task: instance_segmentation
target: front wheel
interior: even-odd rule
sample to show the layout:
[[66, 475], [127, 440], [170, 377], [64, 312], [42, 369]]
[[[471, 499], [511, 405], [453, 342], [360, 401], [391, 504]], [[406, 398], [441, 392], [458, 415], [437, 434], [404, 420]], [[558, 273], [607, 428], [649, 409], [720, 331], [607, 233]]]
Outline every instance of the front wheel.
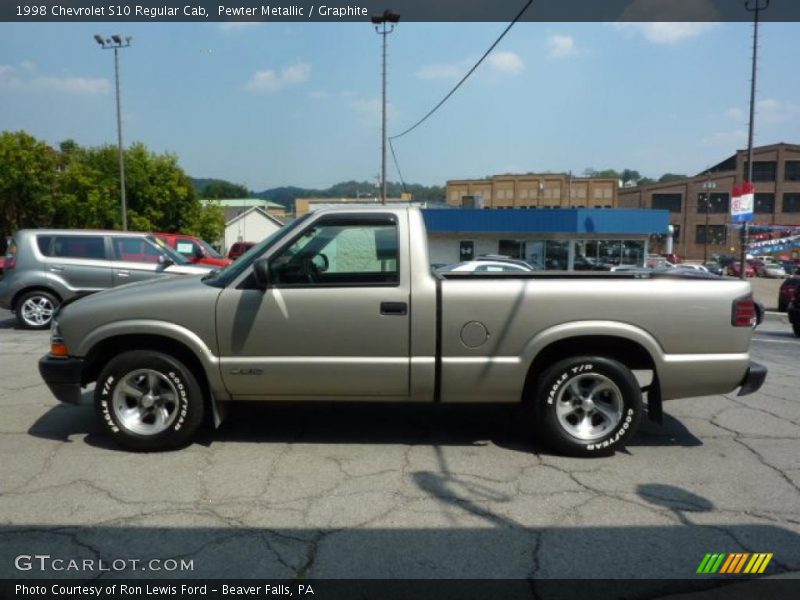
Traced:
[[138, 451], [153, 451], [173, 449], [187, 444], [202, 423], [204, 408], [203, 393], [195, 377], [185, 365], [172, 356], [157, 352], [136, 350], [123, 353], [111, 360], [103, 370], [98, 379], [95, 391], [95, 406], [97, 415], [104, 427], [117, 444], [125, 448]]
[[620, 362], [604, 357], [586, 356], [565, 359], [549, 367], [538, 379], [535, 394], [537, 428], [542, 438], [557, 452], [574, 456], [590, 456], [607, 455], [624, 446], [637, 430], [643, 410], [642, 395], [639, 385], [631, 371]]
[[49, 327], [56, 309], [59, 305], [59, 301], [55, 295], [47, 291], [41, 290], [34, 290], [24, 294], [17, 303], [16, 310], [16, 317], [20, 326], [29, 329], [45, 329]]

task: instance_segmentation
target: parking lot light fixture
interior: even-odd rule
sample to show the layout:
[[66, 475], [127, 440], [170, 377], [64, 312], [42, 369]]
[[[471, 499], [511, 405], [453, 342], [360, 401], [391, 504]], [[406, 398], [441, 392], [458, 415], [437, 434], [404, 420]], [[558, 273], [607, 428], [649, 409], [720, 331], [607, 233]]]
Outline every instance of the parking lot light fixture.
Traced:
[[130, 46], [132, 37], [128, 35], [124, 38], [117, 33], [107, 38], [95, 33], [94, 39], [102, 49], [114, 49], [114, 54], [117, 128], [120, 177], [120, 188], [122, 229], [127, 231], [127, 214], [125, 184], [125, 175], [123, 141], [121, 115], [119, 65], [118, 50]]

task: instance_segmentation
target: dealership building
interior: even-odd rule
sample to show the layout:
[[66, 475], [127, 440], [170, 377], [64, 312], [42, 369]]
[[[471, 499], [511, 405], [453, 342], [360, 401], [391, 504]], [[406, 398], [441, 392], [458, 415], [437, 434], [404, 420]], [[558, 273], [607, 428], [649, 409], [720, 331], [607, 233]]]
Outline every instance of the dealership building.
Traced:
[[627, 264], [644, 265], [649, 249], [650, 236], [667, 234], [670, 214], [667, 210], [564, 208], [532, 210], [428, 209], [423, 211], [428, 234], [430, 260], [432, 264], [443, 265], [468, 260], [484, 254], [501, 254], [540, 265], [548, 269], [569, 270], [587, 269], [599, 264]]
[[[675, 231], [673, 242], [675, 251], [686, 258], [697, 260], [716, 253], [738, 252], [740, 248], [739, 228], [730, 222], [730, 206], [733, 186], [741, 184], [747, 177], [747, 150], [741, 150], [698, 175], [673, 181], [620, 189], [618, 193], [618, 205], [622, 208], [659, 209], [668, 211]], [[779, 143], [753, 148], [753, 177], [755, 195], [753, 225], [776, 229], [800, 225], [800, 145]], [[665, 241], [661, 239], [652, 245], [655, 252], [663, 252]], [[711, 197], [706, 201], [707, 192]]]

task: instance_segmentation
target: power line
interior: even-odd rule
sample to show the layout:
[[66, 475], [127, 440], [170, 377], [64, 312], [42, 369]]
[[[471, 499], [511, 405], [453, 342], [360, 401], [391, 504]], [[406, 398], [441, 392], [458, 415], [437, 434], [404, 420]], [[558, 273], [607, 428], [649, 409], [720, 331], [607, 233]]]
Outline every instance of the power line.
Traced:
[[396, 155], [391, 138], [388, 139], [391, 152], [395, 166], [399, 176], [402, 187], [404, 193], [408, 192], [407, 191], [406, 185], [402, 175]]
[[403, 136], [411, 132], [425, 121], [439, 109], [458, 89], [463, 84], [499, 43], [522, 16], [533, 2], [533, 0], [528, 1], [506, 28], [475, 64], [455, 86], [442, 100], [421, 119], [412, 126], [401, 133], [394, 136], [389, 137], [390, 141]]

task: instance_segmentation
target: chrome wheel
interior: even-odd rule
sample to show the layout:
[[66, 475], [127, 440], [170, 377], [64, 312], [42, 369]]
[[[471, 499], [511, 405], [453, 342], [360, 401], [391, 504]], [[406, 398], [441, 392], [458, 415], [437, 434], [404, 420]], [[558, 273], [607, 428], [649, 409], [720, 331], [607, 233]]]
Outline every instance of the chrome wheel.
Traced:
[[55, 309], [53, 302], [47, 296], [33, 295], [24, 300], [20, 308], [20, 313], [23, 320], [29, 327], [41, 328], [47, 326], [51, 320]]
[[599, 373], [581, 373], [568, 380], [561, 388], [556, 399], [556, 416], [561, 427], [572, 436], [583, 441], [590, 441], [600, 439], [615, 429], [622, 419], [624, 402], [621, 391], [611, 379]]
[[140, 369], [125, 374], [114, 389], [112, 403], [114, 414], [120, 425], [131, 432], [143, 435], [154, 435], [165, 431], [175, 420], [178, 414], [178, 392], [174, 385], [164, 374], [152, 369]]

